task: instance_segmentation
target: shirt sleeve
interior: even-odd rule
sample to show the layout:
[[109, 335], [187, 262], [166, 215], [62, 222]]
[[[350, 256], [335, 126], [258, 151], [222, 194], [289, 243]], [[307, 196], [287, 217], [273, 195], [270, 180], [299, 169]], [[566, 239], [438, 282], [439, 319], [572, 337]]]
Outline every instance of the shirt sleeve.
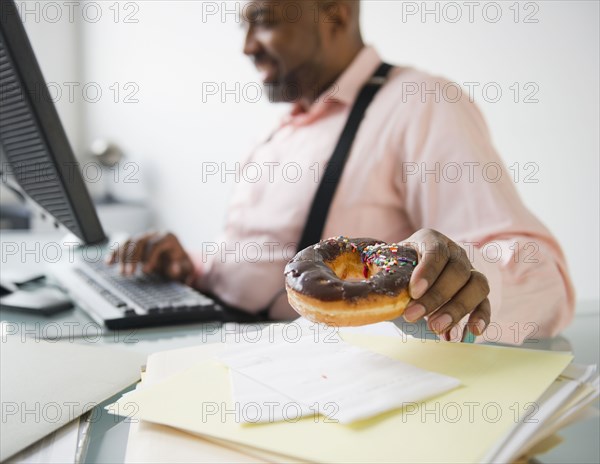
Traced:
[[[493, 146], [489, 132], [478, 108], [463, 91], [463, 98], [451, 100], [430, 95], [417, 94], [410, 98], [403, 97], [402, 111], [412, 111], [411, 123], [399, 136], [397, 143], [401, 150], [396, 185], [406, 199], [406, 211], [415, 229], [430, 228], [441, 232], [465, 248], [475, 268], [484, 273], [489, 281], [492, 312], [491, 323], [482, 340], [520, 345], [524, 340], [554, 336], [570, 322], [574, 312], [574, 292], [561, 248], [550, 232], [525, 206], [519, 196], [511, 176]], [[422, 84], [428, 88], [443, 88], [446, 82], [432, 78]]]

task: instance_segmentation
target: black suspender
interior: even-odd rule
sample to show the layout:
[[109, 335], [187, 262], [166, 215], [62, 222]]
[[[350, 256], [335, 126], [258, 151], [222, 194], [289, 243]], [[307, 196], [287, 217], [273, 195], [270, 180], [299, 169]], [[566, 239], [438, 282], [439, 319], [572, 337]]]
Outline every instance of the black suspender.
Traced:
[[[357, 132], [365, 114], [367, 108], [379, 90], [385, 83], [392, 66], [386, 63], [382, 63], [361, 90], [352, 108], [347, 121], [325, 171], [314, 198], [297, 250], [301, 250], [321, 240], [321, 236], [323, 231], [333, 197]], [[278, 293], [272, 300], [269, 305], [255, 316], [250, 315], [224, 304], [224, 320], [242, 322], [261, 320], [268, 320], [269, 312], [271, 306], [282, 293]]]
[[383, 85], [392, 66], [386, 63], [382, 63], [375, 72], [371, 78], [362, 88], [353, 106], [347, 121], [328, 164], [313, 201], [297, 250], [299, 251], [311, 245], [320, 241], [333, 197], [357, 132], [365, 114], [367, 108], [379, 90]]

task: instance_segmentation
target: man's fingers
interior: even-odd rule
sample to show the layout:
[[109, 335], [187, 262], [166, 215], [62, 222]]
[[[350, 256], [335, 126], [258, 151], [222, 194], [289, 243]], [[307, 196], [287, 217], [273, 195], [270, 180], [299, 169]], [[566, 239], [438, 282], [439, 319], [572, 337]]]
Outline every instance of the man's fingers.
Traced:
[[433, 331], [439, 334], [448, 332], [457, 323], [465, 316], [475, 310], [478, 306], [487, 296], [489, 292], [489, 288], [487, 280], [483, 274], [473, 270], [468, 281], [460, 291], [438, 310], [433, 315], [428, 322], [429, 328]]
[[187, 255], [180, 261], [181, 265], [181, 271], [179, 276], [177, 280], [185, 283], [189, 282], [191, 277], [194, 273], [194, 268], [193, 264]]
[[107, 262], [111, 264], [120, 262], [121, 273], [132, 275], [136, 272], [138, 265], [143, 264], [142, 272], [149, 273], [158, 272], [171, 279], [184, 282], [192, 279], [195, 271], [193, 263], [177, 239], [173, 234], [159, 235], [155, 233], [148, 233], [136, 239], [127, 239], [123, 245], [113, 252]]
[[146, 257], [144, 264], [142, 268], [143, 272], [149, 274], [155, 272], [159, 272], [164, 273], [165, 269], [163, 268], [164, 264], [164, 260], [163, 255], [169, 252], [170, 248], [170, 244], [163, 239], [162, 239], [147, 248], [147, 252]]
[[421, 244], [423, 248], [418, 265], [414, 269], [409, 286], [409, 292], [412, 299], [418, 299], [423, 296], [428, 289], [437, 279], [445, 267], [450, 255], [448, 245], [437, 236], [427, 235], [425, 239]]
[[[174, 236], [168, 234], [147, 248], [147, 252], [145, 256], [145, 263], [143, 267], [143, 272], [150, 273], [160, 271], [168, 276], [171, 271], [169, 268], [161, 269], [164, 264], [170, 265], [173, 261], [177, 260], [177, 256], [173, 256], [177, 250], [176, 244], [174, 242]], [[163, 255], [170, 255], [166, 263], [162, 262], [163, 258]]]
[[137, 249], [137, 243], [147, 240], [155, 234], [149, 233], [134, 239], [130, 237], [123, 243], [111, 252], [110, 256], [107, 260], [107, 264], [126, 263], [131, 263]]
[[126, 271], [126, 265], [128, 253], [129, 248], [133, 242], [131, 239], [127, 239], [123, 245], [119, 247], [118, 251], [117, 260], [120, 264], [120, 273], [125, 275]]
[[480, 335], [490, 322], [490, 305], [487, 299], [489, 292], [489, 284], [484, 275], [474, 269], [464, 249], [444, 235], [434, 230], [423, 229], [416, 232], [402, 244], [415, 248], [419, 256], [419, 263], [413, 271], [409, 285], [409, 293], [412, 300], [404, 314], [404, 318], [411, 323], [425, 316], [429, 316], [429, 328], [447, 339], [460, 339], [460, 333], [449, 332], [466, 316], [470, 314], [468, 325], [473, 334]]
[[109, 257], [106, 262], [107, 264], [112, 265], [116, 264], [120, 259], [120, 255], [122, 251], [122, 247], [120, 244], [116, 249], [112, 250]]
[[130, 275], [134, 275], [137, 269], [138, 263], [144, 261], [145, 253], [148, 244], [154, 236], [149, 234], [139, 239], [135, 244], [135, 247], [131, 251], [129, 263], [130, 263], [129, 272]]
[[194, 266], [191, 260], [187, 254], [183, 249], [179, 249], [174, 252], [168, 265], [166, 273], [169, 278], [173, 280], [177, 280], [186, 283], [188, 283], [194, 274]]
[[183, 282], [187, 285], [191, 287], [193, 287], [197, 277], [196, 273], [192, 271], [186, 276], [184, 281]]
[[414, 322], [424, 316], [431, 314], [454, 296], [470, 280], [470, 263], [455, 260], [449, 261], [439, 277], [420, 299], [413, 301], [405, 311], [404, 318], [409, 322]]
[[470, 315], [466, 328], [472, 333], [477, 336], [481, 336], [489, 324], [491, 319], [491, 306], [488, 298], [485, 298]]

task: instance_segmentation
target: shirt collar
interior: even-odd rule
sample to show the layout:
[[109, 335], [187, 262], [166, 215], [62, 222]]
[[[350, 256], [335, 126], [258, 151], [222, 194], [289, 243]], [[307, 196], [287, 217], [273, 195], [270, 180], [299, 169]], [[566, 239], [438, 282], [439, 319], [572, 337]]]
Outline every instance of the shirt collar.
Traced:
[[304, 125], [309, 124], [320, 117], [329, 110], [340, 105], [352, 105], [362, 87], [372, 75], [381, 63], [381, 59], [376, 50], [371, 46], [364, 46], [349, 66], [345, 69], [341, 75], [326, 91], [322, 93], [312, 105], [305, 111], [300, 104], [296, 103], [292, 106], [291, 112], [284, 117], [282, 124]]

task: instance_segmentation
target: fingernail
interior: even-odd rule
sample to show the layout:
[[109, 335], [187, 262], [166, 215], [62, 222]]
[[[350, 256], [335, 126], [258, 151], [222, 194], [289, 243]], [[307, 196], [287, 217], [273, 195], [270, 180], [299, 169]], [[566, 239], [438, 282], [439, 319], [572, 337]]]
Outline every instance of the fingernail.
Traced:
[[426, 280], [422, 279], [420, 279], [412, 286], [410, 290], [411, 296], [413, 299], [417, 299], [421, 298], [426, 291], [428, 286], [428, 284]]
[[450, 326], [453, 320], [450, 314], [444, 314], [429, 322], [432, 330], [438, 334], [442, 332]]
[[476, 323], [474, 330], [478, 336], [483, 334], [484, 330], [485, 332], [486, 325], [485, 321], [481, 319]]
[[413, 304], [412, 306], [408, 307], [405, 311], [404, 315], [404, 319], [409, 322], [414, 322], [420, 318], [425, 315], [426, 311], [425, 307], [420, 304]]

